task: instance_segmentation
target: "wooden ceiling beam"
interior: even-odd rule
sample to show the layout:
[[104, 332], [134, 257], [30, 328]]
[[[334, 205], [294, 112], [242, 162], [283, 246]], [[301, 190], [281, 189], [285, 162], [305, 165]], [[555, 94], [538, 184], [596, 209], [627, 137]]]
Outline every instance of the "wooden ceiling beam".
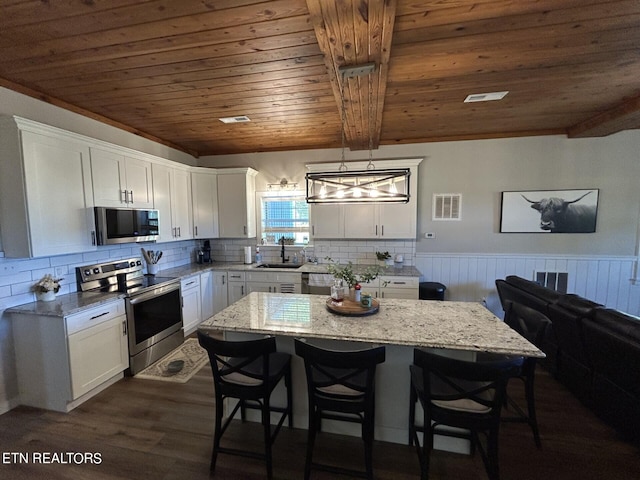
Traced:
[[[393, 29], [395, 21], [396, 0], [379, 1], [347, 0], [340, 1], [306, 0], [319, 46], [322, 52], [336, 102], [341, 116], [344, 108], [343, 127], [345, 131], [345, 143], [352, 151], [378, 147], [381, 134], [382, 120]], [[365, 76], [343, 79], [339, 68], [368, 64], [375, 63], [375, 71]]]
[[567, 137], [572, 138], [601, 137], [605, 136], [629, 129], [636, 129], [640, 128], [640, 94], [608, 110], [594, 116], [567, 129]]

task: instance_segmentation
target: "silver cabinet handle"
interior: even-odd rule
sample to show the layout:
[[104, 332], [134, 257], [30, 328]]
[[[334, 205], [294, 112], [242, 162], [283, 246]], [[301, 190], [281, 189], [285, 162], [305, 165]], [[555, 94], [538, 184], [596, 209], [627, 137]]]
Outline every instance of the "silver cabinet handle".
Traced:
[[378, 233], [378, 225], [376, 225], [375, 228], [375, 234], [377, 237]]
[[315, 235], [315, 225], [312, 225], [312, 235]]
[[126, 336], [127, 334], [127, 324], [126, 320], [123, 320], [122, 322], [123, 332], [123, 336]]
[[243, 226], [243, 230], [245, 235], [247, 234], [247, 226], [245, 226], [247, 225]]
[[194, 227], [195, 236], [199, 235], [198, 234], [198, 228], [199, 227], [195, 226]]
[[225, 282], [225, 276], [223, 276], [222, 279], [222, 283], [224, 286]]
[[245, 294], [244, 289], [244, 285], [241, 285], [241, 295], [244, 295]]
[[126, 190], [122, 190], [120, 191], [121, 195], [121, 202], [127, 203], [128, 201], [127, 192]]
[[384, 236], [384, 225], [382, 225], [381, 228], [381, 236]]
[[108, 314], [110, 312], [104, 312], [102, 313], [91, 317], [90, 320], [93, 320]]
[[96, 233], [95, 231], [91, 231], [91, 236], [92, 240], [91, 241], [92, 245], [96, 245]]
[[181, 227], [179, 227], [177, 228], [178, 234], [178, 235], [176, 236], [181, 237]]
[[130, 192], [131, 198], [130, 203], [134, 203], [134, 197], [133, 190], [130, 190]]

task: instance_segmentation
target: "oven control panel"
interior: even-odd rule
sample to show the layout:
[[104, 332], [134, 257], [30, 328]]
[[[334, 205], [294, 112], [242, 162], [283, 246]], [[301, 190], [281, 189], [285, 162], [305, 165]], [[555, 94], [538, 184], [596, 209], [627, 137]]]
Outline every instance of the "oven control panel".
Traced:
[[137, 272], [142, 272], [143, 266], [142, 258], [131, 258], [128, 259], [78, 267], [76, 270], [77, 274], [78, 288], [84, 291], [89, 288], [95, 288], [95, 286], [89, 287], [87, 285], [88, 283], [102, 280], [111, 277], [115, 277], [119, 274], [127, 274]]

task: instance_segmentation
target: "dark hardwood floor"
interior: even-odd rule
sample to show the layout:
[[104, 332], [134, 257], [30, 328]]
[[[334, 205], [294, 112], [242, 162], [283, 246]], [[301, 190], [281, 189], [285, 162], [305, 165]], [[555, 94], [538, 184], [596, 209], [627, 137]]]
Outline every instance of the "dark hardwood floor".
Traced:
[[[59, 480], [73, 479], [110, 480], [135, 478], [161, 480], [209, 478], [209, 465], [213, 423], [212, 383], [210, 367], [206, 366], [185, 385], [132, 378], [126, 378], [66, 415], [22, 406], [0, 416], [0, 449], [2, 453], [0, 479]], [[540, 451], [535, 447], [530, 430], [523, 424], [504, 424], [501, 431], [500, 450], [501, 473], [504, 480], [553, 479], [579, 480], [592, 479], [640, 479], [640, 446], [621, 441], [613, 430], [600, 421], [545, 371], [539, 369], [537, 390], [538, 408], [543, 447]], [[414, 450], [408, 446], [377, 442], [374, 448], [374, 466], [377, 479], [401, 480], [418, 478], [419, 468]], [[274, 477], [278, 479], [302, 479], [306, 431], [283, 428], [274, 447]], [[473, 457], [435, 451], [432, 456], [431, 479], [487, 479], [479, 454]], [[324, 459], [359, 468], [362, 464], [362, 448], [360, 439], [324, 433], [320, 435], [316, 450]], [[11, 452], [24, 453], [42, 452], [59, 453], [63, 452], [100, 453], [101, 463], [75, 465], [19, 463], [9, 460]], [[215, 479], [260, 479], [265, 477], [264, 464], [257, 460], [220, 455]], [[226, 440], [262, 448], [260, 430], [237, 422], [226, 434]], [[313, 472], [312, 479], [337, 478], [331, 474]], [[519, 384], [514, 382], [510, 388], [514, 397], [521, 397]]]

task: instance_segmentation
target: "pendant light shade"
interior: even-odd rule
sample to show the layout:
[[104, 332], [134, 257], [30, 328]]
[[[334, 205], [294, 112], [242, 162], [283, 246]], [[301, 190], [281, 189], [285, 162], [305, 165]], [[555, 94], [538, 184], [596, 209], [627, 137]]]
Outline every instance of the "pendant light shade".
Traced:
[[354, 171], [342, 171], [306, 173], [306, 198], [308, 203], [408, 203], [410, 196], [409, 187], [410, 169], [405, 168], [397, 169], [377, 169]]

